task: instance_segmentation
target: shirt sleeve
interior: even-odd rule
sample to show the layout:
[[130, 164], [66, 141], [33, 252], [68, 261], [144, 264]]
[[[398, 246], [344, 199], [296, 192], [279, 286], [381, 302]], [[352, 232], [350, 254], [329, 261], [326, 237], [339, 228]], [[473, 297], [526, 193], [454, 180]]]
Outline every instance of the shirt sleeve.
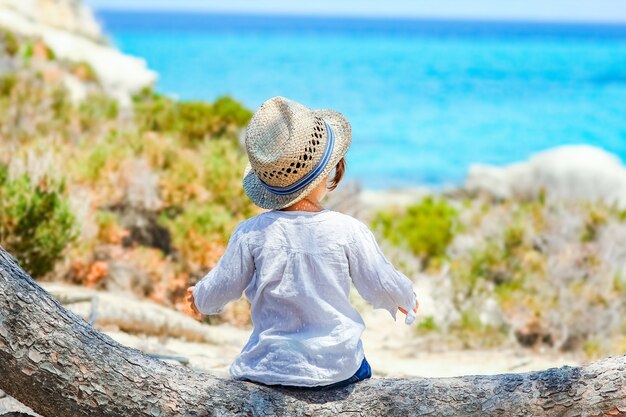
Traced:
[[403, 274], [395, 269], [383, 254], [372, 233], [365, 225], [359, 225], [354, 241], [349, 244], [348, 258], [351, 278], [360, 295], [375, 308], [383, 308], [390, 312], [395, 321], [399, 306], [409, 312], [415, 308], [416, 299], [411, 280]]
[[194, 301], [199, 312], [206, 315], [220, 313], [228, 302], [240, 298], [243, 292], [251, 280], [254, 273], [254, 261], [248, 246], [245, 241], [245, 235], [241, 230], [241, 223], [232, 234], [224, 254], [213, 269], [204, 276], [195, 286], [193, 291]]

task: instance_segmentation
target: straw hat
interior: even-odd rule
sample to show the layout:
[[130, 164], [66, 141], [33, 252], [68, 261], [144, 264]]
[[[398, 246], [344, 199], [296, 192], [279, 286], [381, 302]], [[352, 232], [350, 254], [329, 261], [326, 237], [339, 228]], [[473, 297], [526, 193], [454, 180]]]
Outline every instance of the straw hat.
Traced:
[[248, 197], [258, 206], [268, 209], [280, 209], [300, 201], [322, 181], [334, 168], [347, 151], [351, 142], [351, 126], [341, 113], [331, 110], [313, 110], [301, 104], [283, 97], [275, 97], [265, 101], [255, 113], [246, 129], [245, 144], [249, 159], [249, 163], [244, 173], [243, 186]]

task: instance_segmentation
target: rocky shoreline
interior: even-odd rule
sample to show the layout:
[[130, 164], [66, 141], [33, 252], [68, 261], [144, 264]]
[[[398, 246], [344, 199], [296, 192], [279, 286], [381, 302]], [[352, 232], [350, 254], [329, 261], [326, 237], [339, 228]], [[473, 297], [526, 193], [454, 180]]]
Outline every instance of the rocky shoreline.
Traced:
[[377, 190], [363, 189], [356, 184], [351, 184], [344, 192], [358, 194], [358, 201], [368, 209], [375, 210], [393, 207], [406, 207], [429, 195], [436, 195], [453, 198], [474, 197], [483, 197], [493, 201], [511, 199], [530, 201], [540, 198], [543, 193], [547, 197], [556, 201], [599, 203], [626, 210], [626, 166], [618, 156], [600, 148], [588, 145], [561, 145], [532, 155], [527, 159], [503, 166], [493, 166], [482, 164], [474, 164], [469, 167], [464, 183], [438, 190], [423, 186]]

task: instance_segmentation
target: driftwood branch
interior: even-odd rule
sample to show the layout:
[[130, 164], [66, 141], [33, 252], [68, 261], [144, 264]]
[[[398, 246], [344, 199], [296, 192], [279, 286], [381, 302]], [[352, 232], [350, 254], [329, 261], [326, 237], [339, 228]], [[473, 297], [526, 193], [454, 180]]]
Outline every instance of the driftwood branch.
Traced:
[[[246, 340], [241, 338], [240, 332], [235, 332], [231, 329], [227, 332], [201, 323], [194, 319], [175, 310], [144, 300], [140, 300], [124, 294], [114, 294], [102, 292], [87, 288], [54, 283], [42, 283], [42, 287], [68, 309], [80, 316], [95, 327], [113, 327], [132, 334], [142, 334], [161, 337], [176, 337], [191, 341], [198, 341], [213, 344], [225, 344], [241, 346]], [[94, 299], [99, 303], [96, 307], [93, 303]]]
[[626, 356], [605, 359], [584, 367], [566, 367], [531, 373], [450, 378], [374, 379], [332, 391], [312, 391], [281, 389], [221, 378], [163, 362], [120, 344], [96, 330], [80, 317], [64, 308], [24, 272], [9, 254], [0, 248], [0, 388], [43, 416], [283, 416], [488, 416], [585, 416], [626, 414]]

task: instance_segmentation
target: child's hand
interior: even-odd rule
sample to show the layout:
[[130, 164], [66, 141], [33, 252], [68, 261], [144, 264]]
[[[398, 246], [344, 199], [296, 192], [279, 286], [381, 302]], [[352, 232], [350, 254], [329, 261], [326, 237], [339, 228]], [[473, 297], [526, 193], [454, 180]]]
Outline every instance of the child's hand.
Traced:
[[185, 300], [187, 303], [186, 308], [191, 312], [194, 317], [198, 319], [202, 317], [202, 315], [196, 307], [194, 298], [193, 293], [194, 286], [192, 286], [187, 288]]
[[406, 310], [399, 306], [399, 310], [407, 316], [405, 320], [405, 324], [409, 325], [413, 323], [416, 317], [416, 314], [419, 307], [419, 303], [416, 298], [416, 305], [414, 309], [410, 312], [407, 312]]

